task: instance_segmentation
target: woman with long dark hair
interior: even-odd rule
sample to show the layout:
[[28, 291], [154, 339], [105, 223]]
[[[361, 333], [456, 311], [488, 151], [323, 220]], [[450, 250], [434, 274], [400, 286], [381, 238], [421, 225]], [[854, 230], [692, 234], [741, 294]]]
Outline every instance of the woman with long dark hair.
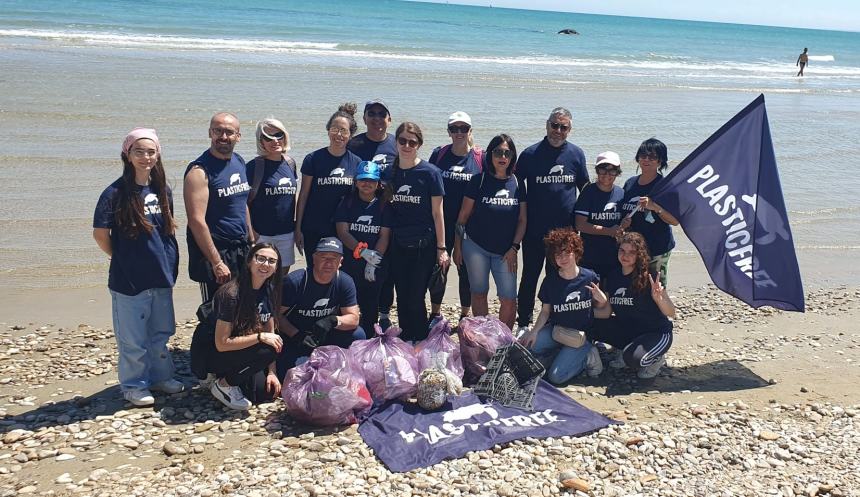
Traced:
[[178, 271], [178, 248], [175, 236], [176, 225], [173, 214], [172, 192], [166, 181], [159, 140], [154, 129], [134, 128], [123, 140], [121, 155], [123, 169], [122, 176], [105, 189], [101, 195], [94, 213], [93, 236], [99, 246], [110, 258], [108, 286], [111, 294], [113, 323], [119, 353], [118, 372], [123, 397], [135, 406], [153, 405], [152, 390], [178, 394], [185, 386], [173, 378], [174, 366], [166, 343], [176, 330], [172, 292]]
[[608, 274], [604, 291], [609, 298], [610, 310], [614, 315], [606, 319], [597, 319], [589, 333], [589, 338], [609, 344], [620, 352], [618, 357], [610, 363], [610, 367], [621, 368], [626, 365], [636, 370], [639, 378], [654, 378], [665, 363], [665, 356], [673, 342], [673, 325], [671, 319], [675, 314], [675, 307], [660, 280], [659, 274], [651, 272], [649, 268], [650, 259], [645, 239], [639, 233], [631, 232], [619, 236], [617, 255], [621, 267]]
[[251, 248], [247, 259], [237, 276], [218, 290], [214, 298], [215, 313], [217, 320], [215, 324], [214, 347], [207, 361], [208, 369], [216, 376], [210, 387], [212, 395], [229, 408], [246, 411], [252, 404], [270, 401], [279, 394], [281, 385], [277, 375], [275, 361], [283, 346], [283, 340], [277, 332], [277, 321], [275, 313], [279, 310], [282, 282], [282, 276], [279, 253], [275, 245], [268, 243], [258, 243]]
[[390, 192], [380, 180], [381, 174], [381, 167], [373, 161], [364, 161], [359, 164], [352, 191], [341, 202], [335, 214], [335, 220], [338, 237], [344, 244], [345, 254], [341, 268], [351, 276], [355, 283], [358, 303], [361, 314], [359, 324], [368, 335], [373, 335], [374, 325], [377, 321], [381, 289], [387, 275], [388, 260], [385, 255], [389, 245], [391, 230]]
[[516, 314], [517, 280], [516, 282], [518, 252], [525, 233], [527, 218], [525, 188], [519, 179], [513, 175], [517, 160], [516, 148], [512, 138], [504, 133], [493, 138], [487, 148], [486, 164], [482, 172], [471, 178], [466, 189], [454, 231], [456, 238], [453, 255], [456, 264], [466, 266], [471, 286], [473, 312], [477, 316], [488, 315], [489, 276], [491, 271], [496, 285], [500, 304], [499, 317], [509, 328], [513, 328]]

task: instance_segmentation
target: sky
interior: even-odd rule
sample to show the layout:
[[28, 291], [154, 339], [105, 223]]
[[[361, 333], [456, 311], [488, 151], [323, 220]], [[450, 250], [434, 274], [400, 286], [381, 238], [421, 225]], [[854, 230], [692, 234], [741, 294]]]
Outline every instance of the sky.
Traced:
[[[655, 0], [449, 0], [450, 3], [528, 9], [642, 17], [694, 20], [777, 26], [854, 31], [860, 31], [860, 0], [822, 0], [810, 1], [788, 0], [695, 0], [677, 1]], [[446, 0], [425, 0], [444, 4]]]

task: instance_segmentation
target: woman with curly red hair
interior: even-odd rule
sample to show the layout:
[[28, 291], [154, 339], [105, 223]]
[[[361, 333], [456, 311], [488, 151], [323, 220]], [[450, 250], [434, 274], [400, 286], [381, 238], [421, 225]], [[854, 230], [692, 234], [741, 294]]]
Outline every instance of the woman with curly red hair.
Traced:
[[618, 259], [622, 268], [609, 274], [606, 281], [606, 294], [609, 298], [609, 309], [615, 313], [611, 318], [604, 312], [608, 319], [597, 319], [589, 333], [589, 338], [609, 344], [620, 351], [619, 357], [610, 363], [611, 367], [621, 368], [626, 365], [637, 370], [637, 376], [643, 379], [654, 378], [665, 363], [665, 355], [671, 346], [673, 338], [671, 318], [675, 316], [675, 307], [660, 280], [660, 274], [649, 272], [649, 253], [644, 237], [638, 233], [628, 232], [618, 238]]
[[559, 228], [551, 231], [544, 239], [548, 260], [558, 271], [548, 271], [541, 285], [538, 296], [542, 303], [542, 307], [534, 327], [520, 338], [521, 342], [548, 368], [546, 378], [553, 384], [563, 384], [585, 369], [589, 376], [596, 377], [603, 371], [598, 350], [587, 340], [585, 331], [591, 326], [595, 314], [608, 316], [607, 297], [598, 286], [599, 276], [592, 270], [577, 265], [583, 254], [582, 239], [572, 228]]

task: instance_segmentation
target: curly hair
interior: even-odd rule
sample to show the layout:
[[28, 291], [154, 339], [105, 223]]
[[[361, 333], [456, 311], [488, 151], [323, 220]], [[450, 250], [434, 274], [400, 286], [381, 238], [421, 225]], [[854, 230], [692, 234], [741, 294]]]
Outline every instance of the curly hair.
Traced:
[[544, 238], [543, 241], [546, 248], [546, 255], [547, 259], [553, 267], [558, 268], [555, 258], [557, 254], [573, 252], [577, 265], [584, 254], [582, 239], [571, 227], [552, 229]]
[[648, 289], [650, 285], [649, 278], [648, 279], [650, 257], [648, 251], [647, 244], [644, 238], [641, 234], [634, 232], [625, 232], [616, 239], [619, 249], [621, 245], [626, 243], [632, 246], [635, 252], [635, 259], [632, 277], [632, 288], [635, 293], [641, 293]]

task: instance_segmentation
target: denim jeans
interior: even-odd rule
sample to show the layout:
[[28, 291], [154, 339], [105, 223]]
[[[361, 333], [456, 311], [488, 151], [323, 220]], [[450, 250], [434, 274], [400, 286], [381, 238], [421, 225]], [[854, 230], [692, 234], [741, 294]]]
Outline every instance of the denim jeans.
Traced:
[[517, 296], [517, 289], [516, 272], [511, 272], [502, 256], [487, 251], [470, 239], [466, 238], [462, 243], [463, 262], [469, 273], [472, 293], [486, 295], [489, 291], [489, 276], [491, 272], [497, 288], [498, 297], [502, 299], [515, 300]]
[[174, 373], [174, 367], [171, 355], [167, 348], [168, 341], [175, 332], [175, 320], [172, 288], [156, 288], [143, 291], [137, 295], [131, 296], [111, 291], [113, 326], [118, 346], [118, 376], [122, 391], [147, 388], [156, 383], [171, 379]]
[[561, 384], [565, 383], [583, 371], [585, 367], [588, 354], [592, 346], [587, 340], [582, 347], [574, 348], [560, 344], [552, 338], [553, 325], [549, 323], [539, 330], [536, 340], [532, 347], [531, 351], [535, 356], [547, 369], [545, 378], [552, 384]]

